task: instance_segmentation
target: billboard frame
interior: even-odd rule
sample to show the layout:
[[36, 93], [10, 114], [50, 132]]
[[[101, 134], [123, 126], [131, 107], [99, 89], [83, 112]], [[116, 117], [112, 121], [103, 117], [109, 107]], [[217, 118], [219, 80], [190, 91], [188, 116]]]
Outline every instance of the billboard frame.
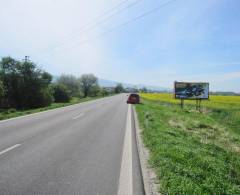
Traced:
[[[181, 82], [175, 81], [174, 84], [174, 97], [175, 99], [186, 100], [208, 100], [209, 98], [209, 82]], [[176, 97], [176, 84], [179, 84], [177, 83], [184, 84], [206, 84], [208, 88], [208, 94], [207, 98], [182, 98]]]
[[[201, 111], [201, 104], [202, 100], [209, 100], [209, 84], [210, 86], [209, 82], [181, 82], [175, 81], [174, 84], [174, 98], [177, 99], [181, 100], [181, 101], [180, 105], [183, 110], [184, 106], [184, 100], [195, 100], [196, 102], [196, 111], [197, 109], [200, 113]], [[188, 84], [206, 84], [208, 88], [207, 87], [208, 91], [208, 95], [207, 93], [208, 96], [205, 98], [182, 98], [176, 97], [176, 84], [179, 84], [177, 83]]]

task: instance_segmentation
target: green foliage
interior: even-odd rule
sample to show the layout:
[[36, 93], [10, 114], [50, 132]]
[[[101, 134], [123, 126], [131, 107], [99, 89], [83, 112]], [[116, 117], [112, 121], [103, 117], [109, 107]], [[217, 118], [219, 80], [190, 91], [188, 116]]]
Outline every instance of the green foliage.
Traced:
[[101, 96], [106, 96], [110, 95], [110, 92], [105, 89], [106, 88], [101, 88], [99, 94]]
[[8, 119], [11, 118], [25, 115], [39, 112], [53, 109], [58, 108], [75, 104], [92, 100], [99, 98], [100, 97], [89, 97], [85, 98], [73, 98], [69, 101], [71, 102], [63, 103], [53, 103], [49, 106], [39, 108], [24, 110], [17, 110], [13, 108], [7, 109], [0, 109], [0, 120]]
[[70, 93], [68, 89], [65, 85], [61, 84], [53, 84], [52, 87], [52, 91], [55, 102], [59, 103], [60, 102], [69, 102], [71, 97], [70, 98]]
[[52, 77], [49, 73], [45, 72], [40, 69], [33, 63], [28, 61], [26, 62], [21, 62], [14, 59], [10, 57], [4, 57], [0, 62], [1, 77], [5, 90], [4, 99], [5, 97], [5, 106], [13, 107], [18, 109], [35, 108], [50, 105], [52, 101], [51, 95], [49, 91], [49, 85], [52, 79]]
[[97, 78], [92, 74], [86, 74], [82, 75], [79, 79], [72, 75], [61, 75], [54, 85], [52, 82], [52, 75], [38, 68], [33, 62], [29, 61], [24, 61], [24, 62], [16, 60], [10, 57], [4, 57], [0, 62], [0, 108], [1, 106], [0, 115], [0, 120], [34, 112], [38, 110], [34, 108], [39, 108], [43, 109], [54, 108], [54, 106], [50, 106], [54, 101], [58, 103], [58, 105], [67, 105], [77, 98], [79, 103], [79, 98], [83, 98], [82, 101], [88, 100], [87, 96], [95, 97], [108, 95], [108, 92], [104, 89], [103, 89], [98, 85]]
[[118, 83], [114, 89], [115, 93], [118, 93], [116, 94], [124, 92], [124, 89], [121, 83], [119, 83], [119, 85]]
[[[216, 120], [220, 122], [218, 123], [227, 124], [230, 128], [231, 126], [230, 130], [237, 132], [239, 132], [240, 116], [240, 96], [228, 96], [214, 95], [210, 95], [209, 99], [210, 100], [202, 101], [202, 112], [206, 112], [213, 117]], [[170, 103], [175, 104], [179, 104], [181, 100], [175, 99], [173, 98], [172, 94], [166, 93], [155, 94], [149, 93], [143, 93], [142, 92], [141, 97], [145, 99], [154, 101], [159, 102], [163, 102], [167, 104]], [[185, 100], [184, 103], [187, 110], [196, 104], [196, 102], [191, 100]]]
[[148, 91], [149, 90], [145, 87], [141, 88], [139, 91], [142, 93], [147, 93]]
[[3, 83], [0, 79], [0, 97], [1, 99], [4, 95], [5, 90], [4, 89]]
[[43, 73], [42, 71], [42, 77], [43, 83], [45, 83], [47, 85], [51, 84], [52, 80], [52, 75], [49, 73], [44, 71]]
[[79, 79], [80, 87], [84, 95], [84, 98], [90, 95], [91, 89], [92, 88], [96, 87], [98, 85], [98, 81], [97, 77], [96, 77], [92, 74], [83, 74]]
[[62, 74], [57, 80], [57, 83], [60, 84], [65, 85], [68, 89], [71, 97], [76, 97], [80, 95], [80, 84], [78, 80], [75, 76], [71, 75]]
[[98, 85], [94, 85], [90, 88], [89, 92], [89, 96], [92, 97], [101, 96], [101, 89]]
[[34, 106], [31, 108], [41, 107], [45, 107], [51, 105], [51, 103], [55, 102], [54, 101], [54, 99], [51, 88], [49, 87], [46, 88], [41, 90], [40, 95], [37, 97], [39, 98], [37, 102], [39, 102], [39, 105]]
[[[225, 108], [216, 110], [212, 109], [206, 110], [202, 113], [196, 112], [193, 105], [188, 105], [187, 110], [181, 110], [178, 105], [164, 101], [149, 100], [143, 99], [141, 104], [136, 106], [141, 128], [143, 129], [142, 135], [144, 143], [150, 150], [150, 164], [155, 169], [160, 185], [160, 192], [163, 194], [240, 194], [240, 130], [239, 132], [240, 123], [239, 119], [233, 115], [229, 115]], [[220, 120], [225, 117], [221, 115], [225, 115], [226, 120], [233, 121], [227, 123]]]

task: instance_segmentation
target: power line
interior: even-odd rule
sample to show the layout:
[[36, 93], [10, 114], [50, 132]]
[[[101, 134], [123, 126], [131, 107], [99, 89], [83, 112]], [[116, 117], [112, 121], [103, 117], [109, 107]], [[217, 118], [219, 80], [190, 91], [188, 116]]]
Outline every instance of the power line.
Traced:
[[[143, 18], [151, 14], [160, 10], [161, 8], [166, 6], [175, 1], [178, 1], [176, 0], [170, 0], [166, 2], [159, 5], [158, 6], [151, 9], [131, 19], [125, 22], [110, 29], [100, 34], [99, 34], [91, 39], [88, 39], [80, 42], [78, 45], [81, 44], [85, 44], [92, 41], [93, 39], [97, 39], [103, 37], [103, 36], [112, 32], [122, 27], [126, 26], [131, 23], [141, 19], [142, 18]], [[50, 64], [45, 60], [44, 60], [46, 64]], [[71, 49], [74, 47], [69, 48]]]
[[90, 38], [80, 42], [79, 42], [78, 46], [80, 44], [85, 44], [91, 41], [93, 40], [91, 39], [97, 39], [116, 30], [122, 27], [126, 26], [131, 23], [141, 19], [142, 18], [143, 18], [151, 14], [160, 10], [161, 8], [166, 6], [175, 1], [178, 1], [176, 0], [170, 0], [165, 3], [161, 4], [160, 5], [145, 12], [125, 22], [110, 29], [104, 32], [99, 34], [96, 36], [92, 38]]
[[[79, 30], [81, 31], [86, 29], [89, 26], [96, 23], [96, 21], [97, 21], [102, 18], [113, 12], [113, 11], [118, 9], [119, 8], [127, 2], [130, 0], [126, 0], [119, 2], [119, 3], [110, 9], [107, 10], [101, 14], [96, 17], [95, 18], [94, 20], [87, 24], [81, 26]], [[70, 35], [65, 36], [68, 40], [68, 38], [74, 36], [76, 33], [71, 32], [73, 33], [68, 34]]]
[[[126, 3], [127, 2], [130, 0], [124, 0], [120, 2], [116, 5], [110, 9], [107, 10], [98, 16], [94, 18], [97, 20], [98, 20], [104, 17], [105, 16], [106, 16], [115, 10], [116, 10]], [[84, 30], [84, 28], [86, 28], [90, 25], [95, 23], [97, 21], [92, 21], [91, 23], [84, 25], [80, 28], [80, 30]], [[25, 54], [21, 51], [19, 51], [21, 50], [15, 47], [11, 46], [12, 49], [15, 48], [15, 51], [18, 53]], [[27, 61], [26, 55], [24, 59], [21, 60]], [[33, 54], [32, 54], [33, 56], [35, 55]], [[50, 49], [52, 49], [51, 47]], [[27, 57], [29, 57], [28, 55]], [[72, 34], [73, 36], [73, 33]]]
[[25, 62], [31, 61], [29, 59], [30, 57], [29, 56], [25, 56], [23, 60]]
[[101, 16], [105, 16], [106, 15], [108, 16], [104, 17], [101, 20], [101, 17], [97, 19], [97, 20], [83, 26], [83, 28], [81, 28], [79, 32], [75, 33], [74, 35], [69, 37], [68, 39], [61, 43], [56, 46], [55, 46], [49, 49], [53, 50], [63, 45], [67, 42], [69, 42], [74, 39], [74, 38], [79, 36], [79, 34], [90, 31], [94, 29], [98, 26], [106, 22], [115, 16], [118, 15], [128, 9], [134, 6], [144, 0], [139, 0], [135, 1], [120, 9], [118, 9], [114, 12], [112, 14], [108, 15], [107, 15], [107, 14], [112, 12], [115, 9], [119, 7], [124, 3], [128, 1], [129, 0], [126, 0], [120, 3], [110, 10], [101, 15]]
[[[87, 27], [92, 24], [93, 24], [97, 23], [95, 22], [99, 20], [105, 16], [109, 15], [111, 13], [115, 10], [116, 10], [126, 3], [127, 2], [130, 0], [126, 0], [119, 2], [119, 3], [110, 9], [109, 9], [96, 17], [95, 18], [94, 20], [87, 24], [83, 25], [80, 29], [81, 30], [83, 30]], [[75, 33], [70, 33], [73, 34], [77, 34]], [[94, 21], [95, 19], [96, 21]]]

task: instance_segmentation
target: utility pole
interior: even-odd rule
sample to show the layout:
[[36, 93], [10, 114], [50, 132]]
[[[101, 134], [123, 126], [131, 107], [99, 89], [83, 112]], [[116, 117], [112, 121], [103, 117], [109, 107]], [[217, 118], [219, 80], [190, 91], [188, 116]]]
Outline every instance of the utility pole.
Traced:
[[28, 62], [29, 60], [29, 56], [24, 56], [26, 57], [22, 60], [25, 62]]

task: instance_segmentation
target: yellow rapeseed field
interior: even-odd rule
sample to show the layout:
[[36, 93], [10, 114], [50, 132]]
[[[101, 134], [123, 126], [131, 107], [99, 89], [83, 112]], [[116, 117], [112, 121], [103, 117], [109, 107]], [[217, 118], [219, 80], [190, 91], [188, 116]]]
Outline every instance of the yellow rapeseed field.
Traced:
[[[203, 106], [213, 108], [217, 108], [222, 109], [220, 108], [233, 109], [239, 109], [240, 111], [240, 96], [223, 96], [213, 95], [211, 96], [210, 96], [209, 100], [203, 100], [202, 103]], [[174, 99], [173, 94], [167, 93], [141, 93], [140, 95], [141, 97], [149, 100], [166, 102], [178, 104], [181, 101], [177, 99]], [[188, 104], [195, 104], [195, 101], [193, 100], [185, 100], [185, 103]]]

